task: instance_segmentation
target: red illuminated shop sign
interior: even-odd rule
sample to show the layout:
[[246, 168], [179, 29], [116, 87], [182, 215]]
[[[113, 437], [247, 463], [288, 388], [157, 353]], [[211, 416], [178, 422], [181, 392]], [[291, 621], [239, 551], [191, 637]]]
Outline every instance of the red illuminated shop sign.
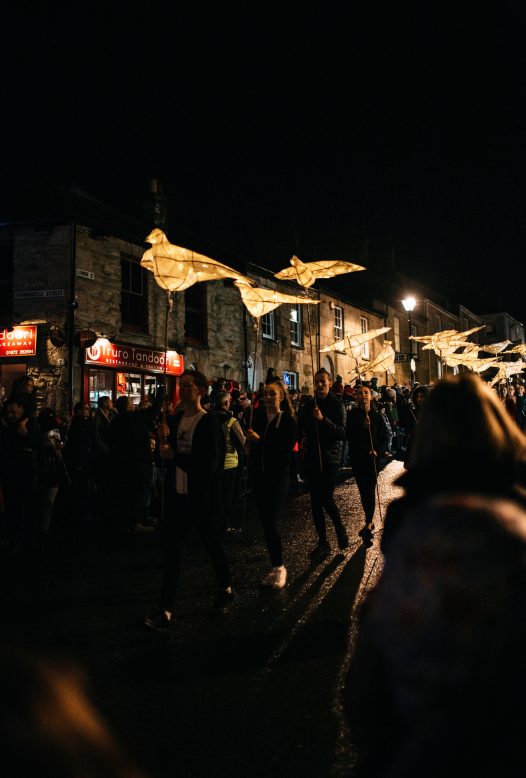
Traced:
[[[105, 367], [146, 370], [161, 373], [165, 373], [165, 352], [129, 346], [114, 344], [106, 340], [99, 339], [94, 345], [86, 350], [85, 363]], [[173, 351], [167, 351], [167, 358], [166, 373], [172, 375], [180, 375], [184, 369], [184, 361], [182, 356]]]
[[0, 330], [0, 357], [23, 357], [36, 355], [37, 325], [15, 327], [12, 331], [4, 330]]

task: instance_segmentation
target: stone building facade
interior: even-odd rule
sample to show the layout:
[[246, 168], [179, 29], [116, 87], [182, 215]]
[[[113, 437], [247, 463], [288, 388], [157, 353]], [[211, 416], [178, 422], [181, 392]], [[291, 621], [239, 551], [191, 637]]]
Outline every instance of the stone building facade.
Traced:
[[[7, 324], [36, 328], [36, 352], [31, 354], [0, 349], [0, 383], [7, 394], [14, 379], [28, 372], [35, 379], [39, 404], [64, 412], [80, 400], [95, 405], [100, 394], [129, 394], [135, 402], [165, 383], [169, 399], [177, 396], [177, 376], [186, 367], [202, 370], [211, 380], [223, 377], [237, 381], [248, 389], [259, 387], [270, 367], [289, 384], [308, 394], [313, 390], [313, 372], [322, 366], [345, 383], [354, 381], [355, 361], [343, 351], [320, 351], [346, 335], [387, 327], [390, 331], [370, 341], [359, 356], [366, 361], [375, 359], [388, 339], [397, 354], [392, 372], [377, 374], [378, 383], [406, 383], [410, 376], [409, 355], [415, 358], [415, 379], [424, 384], [441, 376], [438, 357], [409, 340], [409, 321], [401, 300], [409, 287], [420, 296], [411, 320], [412, 335], [428, 334], [481, 320], [462, 306], [458, 315], [438, 303], [409, 279], [400, 277], [389, 281], [366, 271], [324, 283], [320, 281], [307, 291], [315, 305], [283, 304], [256, 321], [246, 309], [236, 286], [229, 280], [202, 283], [170, 296], [158, 286], [152, 274], [139, 265], [147, 245], [143, 240], [155, 225], [156, 211], [134, 215], [117, 214], [103, 204], [76, 192], [74, 207], [41, 219], [5, 223], [0, 230], [0, 248], [3, 270], [0, 278], [0, 335], [12, 341]], [[254, 279], [258, 286], [295, 296], [308, 294], [296, 284], [276, 279], [272, 271], [205, 245], [194, 245], [195, 250], [218, 259]]]

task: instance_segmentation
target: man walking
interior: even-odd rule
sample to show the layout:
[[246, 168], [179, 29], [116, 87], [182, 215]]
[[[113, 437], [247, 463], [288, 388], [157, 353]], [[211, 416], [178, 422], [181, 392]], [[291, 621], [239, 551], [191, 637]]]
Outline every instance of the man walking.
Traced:
[[360, 533], [364, 540], [370, 540], [374, 529], [373, 519], [376, 505], [375, 494], [377, 479], [377, 470], [376, 463], [379, 453], [383, 453], [387, 450], [388, 442], [388, 435], [386, 426], [379, 412], [371, 407], [371, 389], [367, 386], [363, 385], [357, 388], [356, 398], [359, 404], [347, 413], [347, 435], [349, 446], [349, 459], [358, 488], [365, 515], [365, 524]]
[[334, 492], [342, 457], [343, 443], [345, 439], [345, 424], [346, 412], [343, 403], [331, 392], [332, 378], [325, 369], [321, 369], [314, 375], [315, 397], [304, 405], [299, 416], [300, 437], [304, 453], [304, 474], [307, 479], [310, 494], [313, 519], [318, 538], [318, 543], [311, 553], [311, 558], [318, 561], [326, 557], [330, 552], [330, 546], [327, 539], [325, 511], [333, 522], [340, 550], [346, 549], [349, 543], [347, 532], [342, 521], [339, 510], [334, 500]]
[[204, 547], [209, 554], [214, 570], [218, 588], [213, 613], [225, 614], [234, 598], [227, 559], [220, 538], [218, 513], [221, 505], [221, 476], [225, 453], [225, 448], [221, 430], [214, 416], [205, 412], [201, 405], [201, 399], [208, 391], [208, 380], [201, 372], [187, 370], [180, 376], [179, 391], [182, 409], [167, 419], [168, 425], [160, 425], [161, 440], [160, 455], [172, 465], [168, 474], [167, 507], [164, 520], [165, 544], [165, 559], [158, 613], [144, 620], [146, 627], [165, 635], [173, 625], [175, 603], [182, 567], [182, 557], [186, 542], [192, 528], [196, 530]]

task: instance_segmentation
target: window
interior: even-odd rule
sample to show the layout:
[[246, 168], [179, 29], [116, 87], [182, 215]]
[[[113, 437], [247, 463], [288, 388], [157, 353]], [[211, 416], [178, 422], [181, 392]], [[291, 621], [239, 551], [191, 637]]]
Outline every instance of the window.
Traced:
[[122, 274], [121, 291], [121, 316], [123, 325], [144, 331], [148, 331], [148, 315], [147, 296], [148, 284], [147, 279], [148, 271], [141, 267], [138, 260], [131, 256], [121, 255], [121, 270]]
[[274, 340], [275, 338], [275, 323], [274, 310], [273, 310], [266, 314], [262, 317], [261, 322], [262, 334], [263, 338]]
[[196, 345], [206, 345], [208, 341], [207, 335], [208, 331], [207, 322], [207, 306], [206, 285], [199, 283], [192, 286], [185, 290], [185, 338], [187, 342]]
[[283, 371], [283, 381], [286, 386], [289, 390], [293, 388], [295, 389], [299, 389], [299, 373], [290, 371]]
[[[410, 352], [414, 358], [418, 358], [418, 349], [423, 345], [417, 341], [410, 340]], [[411, 323], [411, 335], [415, 338], [418, 334], [417, 326]]]
[[400, 321], [398, 317], [393, 317], [393, 326], [394, 346], [394, 350], [396, 353], [400, 353]]
[[291, 336], [291, 344], [299, 347], [303, 346], [301, 311], [301, 304], [290, 305], [290, 314]]
[[[369, 353], [370, 355], [369, 346], [369, 340], [362, 345], [361, 357], [365, 359], [369, 359]], [[368, 332], [368, 320], [364, 317], [360, 317], [360, 323], [361, 333], [364, 334]]]
[[335, 340], [343, 340], [343, 310], [341, 307], [334, 305], [334, 336]]

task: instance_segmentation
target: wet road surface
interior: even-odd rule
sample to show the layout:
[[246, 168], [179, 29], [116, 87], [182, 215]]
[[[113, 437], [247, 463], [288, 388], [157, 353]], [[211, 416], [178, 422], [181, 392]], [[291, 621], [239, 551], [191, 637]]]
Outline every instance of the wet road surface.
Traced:
[[[355, 610], [381, 570], [378, 542], [382, 526], [378, 510], [374, 521], [378, 528], [373, 544], [365, 547], [358, 535], [364, 518], [354, 480], [345, 469], [335, 495], [350, 536], [350, 549], [339, 553], [330, 521], [328, 533], [334, 552], [320, 564], [311, 563], [309, 552], [316, 544], [308, 494], [302, 484], [292, 485], [281, 527], [288, 578], [286, 589], [275, 591], [262, 588], [260, 582], [270, 565], [253, 507], [248, 500], [244, 531], [226, 544], [237, 596], [230, 613], [224, 616], [209, 615], [215, 592], [214, 578], [205, 553], [195, 544], [188, 549], [175, 627], [169, 640], [147, 631], [140, 622], [158, 600], [163, 547], [157, 532], [117, 542], [97, 533], [70, 532], [39, 554], [28, 555], [3, 567], [4, 592], [8, 591], [7, 623], [29, 643], [73, 658], [86, 672], [91, 696], [113, 731], [135, 761], [152, 778], [174, 776], [352, 776], [359, 756], [353, 750], [342, 709], [341, 691], [353, 644]], [[403, 465], [396, 460], [380, 473], [379, 487], [383, 509], [400, 491], [392, 482], [400, 473]]]

